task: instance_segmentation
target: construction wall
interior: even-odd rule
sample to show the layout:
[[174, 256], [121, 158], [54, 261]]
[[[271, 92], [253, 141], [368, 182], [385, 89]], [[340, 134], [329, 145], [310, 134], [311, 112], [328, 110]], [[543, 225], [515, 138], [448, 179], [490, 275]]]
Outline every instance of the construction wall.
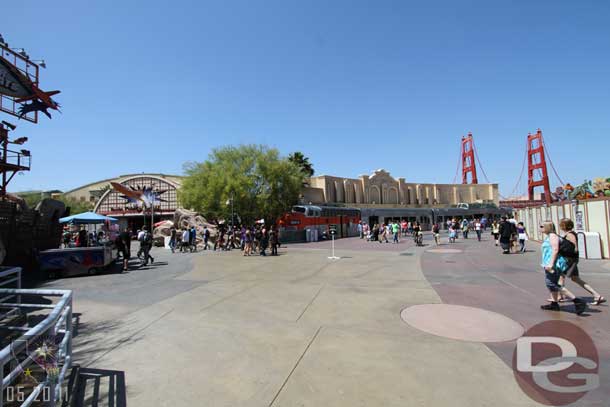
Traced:
[[610, 258], [610, 198], [598, 198], [578, 202], [575, 206], [571, 202], [555, 203], [548, 207], [544, 206], [530, 207], [516, 210], [516, 218], [523, 222], [532, 240], [542, 240], [542, 236], [539, 229], [539, 225], [543, 222], [549, 220], [553, 222], [559, 232], [559, 221], [563, 218], [571, 218], [574, 222], [576, 231], [591, 232], [596, 232], [600, 234], [603, 258]]

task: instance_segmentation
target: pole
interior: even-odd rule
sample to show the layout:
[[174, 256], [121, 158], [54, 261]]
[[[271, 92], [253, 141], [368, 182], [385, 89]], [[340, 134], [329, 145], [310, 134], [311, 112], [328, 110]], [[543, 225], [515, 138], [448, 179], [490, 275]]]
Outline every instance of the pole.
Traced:
[[335, 260], [337, 260], [341, 258], [336, 256], [335, 255], [335, 233], [331, 233], [331, 244], [332, 256], [328, 257], [328, 259]]
[[7, 153], [8, 135], [8, 131], [3, 124], [0, 124], [0, 140], [2, 143], [2, 162], [3, 166], [2, 177], [2, 187], [0, 193], [3, 200], [6, 193], [6, 173]]

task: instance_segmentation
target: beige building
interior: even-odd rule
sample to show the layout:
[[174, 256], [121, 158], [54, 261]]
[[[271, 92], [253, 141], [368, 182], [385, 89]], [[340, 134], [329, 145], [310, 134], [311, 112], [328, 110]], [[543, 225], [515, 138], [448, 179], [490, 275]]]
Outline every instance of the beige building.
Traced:
[[462, 203], [485, 203], [499, 205], [499, 199], [498, 184], [427, 184], [406, 182], [405, 178], [395, 178], [383, 169], [379, 169], [371, 175], [362, 175], [358, 178], [347, 178], [323, 175], [310, 178], [309, 186], [303, 190], [302, 203], [307, 204], [344, 204], [348, 206], [365, 208], [370, 207], [380, 208], [421, 207], [445, 207]]
[[101, 198], [111, 187], [110, 182], [114, 182], [122, 184], [129, 180], [135, 180], [136, 184], [139, 181], [146, 184], [148, 178], [157, 179], [161, 181], [165, 181], [178, 188], [181, 184], [182, 176], [151, 173], [142, 173], [140, 174], [129, 174], [90, 183], [71, 190], [64, 193], [65, 196], [84, 202], [87, 201], [95, 205]]

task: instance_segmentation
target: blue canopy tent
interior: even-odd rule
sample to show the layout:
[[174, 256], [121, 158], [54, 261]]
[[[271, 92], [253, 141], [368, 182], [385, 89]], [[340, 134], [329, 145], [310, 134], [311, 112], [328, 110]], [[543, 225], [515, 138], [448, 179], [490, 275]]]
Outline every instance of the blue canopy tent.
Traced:
[[86, 212], [62, 218], [58, 219], [60, 223], [78, 224], [76, 225], [85, 224], [102, 224], [108, 221], [111, 222], [115, 222], [119, 221], [115, 218], [105, 216], [92, 212]]

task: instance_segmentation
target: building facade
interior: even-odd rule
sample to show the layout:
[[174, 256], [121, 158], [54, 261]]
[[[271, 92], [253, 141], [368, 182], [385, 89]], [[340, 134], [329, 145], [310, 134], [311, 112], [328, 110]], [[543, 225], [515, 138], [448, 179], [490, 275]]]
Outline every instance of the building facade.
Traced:
[[[121, 226], [129, 226], [134, 230], [151, 221], [151, 217], [154, 222], [166, 219], [173, 219], [175, 210], [179, 207], [177, 193], [183, 177], [163, 174], [147, 174], [143, 173], [125, 175], [92, 183], [66, 192], [65, 195], [82, 202], [90, 202], [94, 207], [94, 212], [118, 218]], [[154, 212], [150, 208], [145, 209], [140, 201], [131, 199], [112, 187], [111, 182], [118, 183], [134, 191], [150, 191], [154, 196]]]
[[304, 189], [302, 196], [302, 203], [322, 205], [340, 205], [364, 208], [394, 208], [443, 207], [465, 203], [499, 204], [498, 184], [430, 184], [406, 182], [405, 178], [395, 178], [383, 169], [378, 169], [371, 175], [362, 175], [358, 178], [347, 178], [323, 175], [310, 178], [309, 186]]

